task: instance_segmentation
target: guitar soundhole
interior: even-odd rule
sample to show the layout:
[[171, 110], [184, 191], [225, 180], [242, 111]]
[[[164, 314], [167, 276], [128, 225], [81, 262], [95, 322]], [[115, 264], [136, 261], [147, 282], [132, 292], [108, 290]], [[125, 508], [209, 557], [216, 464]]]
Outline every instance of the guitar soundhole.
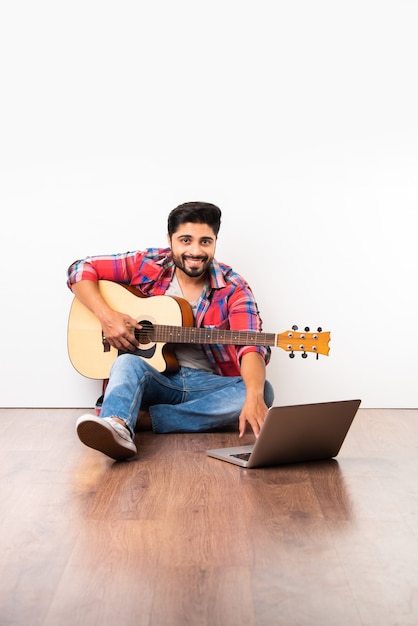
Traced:
[[[153, 339], [154, 335], [154, 329], [153, 325], [150, 321], [146, 320], [142, 320], [138, 322], [142, 327], [142, 330], [135, 329], [134, 334], [140, 345], [135, 351], [130, 353], [148, 360], [152, 359], [155, 355], [156, 351], [156, 344]], [[124, 351], [119, 350], [117, 355], [125, 354]]]
[[138, 322], [142, 327], [141, 331], [137, 329], [135, 331], [135, 336], [138, 341], [141, 345], [146, 345], [154, 341], [154, 329], [153, 325], [150, 321], [146, 320], [142, 320]]

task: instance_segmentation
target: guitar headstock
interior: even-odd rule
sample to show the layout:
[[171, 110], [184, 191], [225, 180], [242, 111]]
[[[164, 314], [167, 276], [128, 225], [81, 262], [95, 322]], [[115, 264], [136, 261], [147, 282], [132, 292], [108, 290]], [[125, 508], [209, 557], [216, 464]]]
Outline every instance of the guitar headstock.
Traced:
[[292, 358], [295, 356], [295, 352], [302, 352], [302, 358], [306, 358], [310, 352], [316, 354], [318, 359], [319, 354], [324, 355], [328, 355], [330, 349], [328, 344], [330, 340], [330, 332], [325, 332], [319, 327], [316, 332], [310, 332], [309, 327], [305, 327], [304, 331], [298, 332], [298, 326], [293, 326], [292, 329], [279, 334], [277, 337], [277, 345], [289, 353], [289, 357]]

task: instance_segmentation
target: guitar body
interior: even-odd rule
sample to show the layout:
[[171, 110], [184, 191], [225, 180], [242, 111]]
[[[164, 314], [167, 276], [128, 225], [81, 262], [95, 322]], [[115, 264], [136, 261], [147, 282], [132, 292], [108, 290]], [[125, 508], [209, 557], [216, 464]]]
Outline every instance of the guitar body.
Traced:
[[[108, 378], [111, 367], [118, 355], [118, 350], [110, 345], [104, 340], [101, 325], [97, 317], [75, 297], [71, 305], [68, 328], [68, 352], [71, 363], [77, 371], [88, 378], [99, 379]], [[110, 281], [98, 281], [100, 292], [110, 307], [128, 314], [140, 323], [144, 321], [154, 324], [159, 324], [163, 323], [172, 326], [193, 326], [194, 321], [192, 311], [187, 301], [180, 298], [164, 296], [143, 297], [141, 292], [131, 287], [126, 287]], [[141, 345], [138, 351], [134, 354], [149, 361], [152, 366], [160, 372], [175, 371], [178, 367], [173, 347], [166, 343], [157, 343], [153, 342]]]

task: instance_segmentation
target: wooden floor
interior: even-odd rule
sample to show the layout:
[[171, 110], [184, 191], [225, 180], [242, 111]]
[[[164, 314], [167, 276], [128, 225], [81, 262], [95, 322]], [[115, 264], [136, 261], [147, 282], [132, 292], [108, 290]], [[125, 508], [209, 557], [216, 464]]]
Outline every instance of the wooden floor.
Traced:
[[236, 444], [236, 433], [189, 435], [154, 435], [149, 431], [137, 434], [139, 458], [118, 464], [81, 444], [75, 436], [74, 423], [83, 410], [0, 409], [1, 532], [0, 537], [0, 624], [30, 626], [143, 626], [303, 626], [389, 626], [418, 625], [418, 410], [360, 410], [336, 461], [248, 471], [206, 456], [205, 449]]

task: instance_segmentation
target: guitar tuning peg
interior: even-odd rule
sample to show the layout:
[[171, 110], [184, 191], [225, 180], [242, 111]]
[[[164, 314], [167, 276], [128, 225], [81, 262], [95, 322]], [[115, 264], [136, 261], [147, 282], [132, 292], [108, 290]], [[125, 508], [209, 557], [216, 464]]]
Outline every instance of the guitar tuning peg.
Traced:
[[317, 330], [318, 332], [322, 332], [322, 327], [318, 327]]
[[298, 326], [297, 325], [293, 325], [292, 328], [292, 330], [296, 331], [297, 329], [298, 331]]
[[294, 352], [292, 350], [289, 354], [289, 358], [293, 359], [295, 356]]
[[305, 352], [303, 352], [301, 356], [302, 356], [302, 358], [306, 359], [308, 356], [309, 355]]
[[305, 332], [309, 332], [310, 330], [310, 329], [308, 326], [304, 328]]

